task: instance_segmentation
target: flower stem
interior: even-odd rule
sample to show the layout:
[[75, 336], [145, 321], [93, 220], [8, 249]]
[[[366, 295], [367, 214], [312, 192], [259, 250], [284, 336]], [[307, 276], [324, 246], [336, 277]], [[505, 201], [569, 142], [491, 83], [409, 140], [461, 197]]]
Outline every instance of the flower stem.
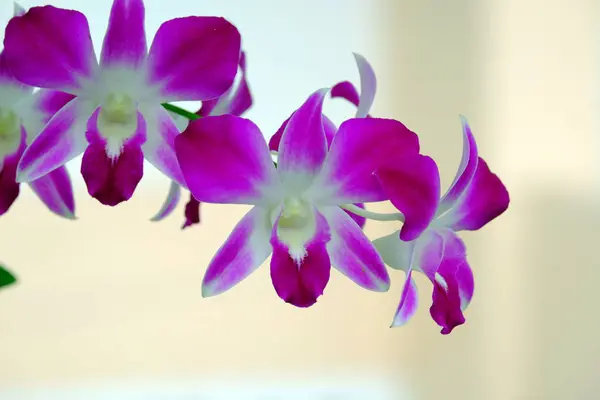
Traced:
[[402, 213], [389, 213], [385, 214], [381, 213], [377, 213], [363, 209], [355, 205], [351, 204], [341, 205], [340, 207], [356, 215], [364, 217], [370, 219], [380, 221], [399, 221], [404, 222], [405, 218]]
[[162, 103], [162, 106], [167, 110], [176, 114], [184, 117], [190, 120], [195, 120], [201, 118], [200, 116], [194, 113], [188, 111], [172, 104], [168, 103]]

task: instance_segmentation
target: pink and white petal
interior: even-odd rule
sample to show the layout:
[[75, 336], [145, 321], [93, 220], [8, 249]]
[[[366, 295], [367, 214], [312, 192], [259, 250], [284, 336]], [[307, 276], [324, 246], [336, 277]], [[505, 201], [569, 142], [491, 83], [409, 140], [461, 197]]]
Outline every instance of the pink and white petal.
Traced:
[[329, 228], [325, 219], [317, 213], [315, 234], [305, 246], [306, 253], [300, 262], [290, 255], [290, 249], [278, 238], [276, 224], [272, 231], [271, 242], [273, 249], [270, 272], [273, 285], [279, 297], [286, 302], [295, 306], [305, 308], [314, 305], [323, 293], [330, 277], [331, 264], [327, 246], [330, 236]]
[[[344, 209], [344, 210], [358, 225], [361, 229], [363, 229], [366, 223], [366, 218], [362, 216], [355, 214], [350, 211]], [[359, 208], [364, 209], [365, 209], [365, 205], [362, 203], [356, 203], [358, 204], [353, 204]]]
[[89, 77], [93, 74], [97, 64], [91, 39], [89, 27], [86, 17], [78, 11], [62, 9], [51, 6], [32, 7], [28, 12], [19, 17], [12, 18], [6, 28], [4, 43], [4, 52], [16, 77], [24, 83], [33, 86], [70, 92], [76, 94], [81, 84], [81, 80]]
[[[322, 114], [322, 122], [325, 134], [327, 140], [327, 144], [328, 148], [330, 147], [337, 129], [335, 125], [329, 118]], [[269, 141], [269, 149], [272, 151], [278, 151], [283, 133], [291, 117], [291, 116], [284, 121], [280, 127], [272, 137]]]
[[407, 273], [399, 304], [394, 317], [391, 327], [399, 327], [405, 325], [412, 317], [416, 312], [418, 308], [418, 290], [414, 280], [412, 278], [412, 270], [409, 270]]
[[143, 0], [114, 0], [111, 10], [108, 27], [104, 39], [101, 56], [101, 64], [106, 67], [113, 66], [139, 67], [145, 60], [147, 53], [146, 39], [144, 21], [145, 23], [145, 12]]
[[399, 240], [399, 230], [393, 233], [379, 238], [372, 242], [374, 246], [382, 258], [385, 264], [392, 268], [407, 272], [411, 270], [413, 254], [415, 246], [415, 242], [407, 242]]
[[388, 290], [390, 285], [390, 279], [383, 260], [375, 247], [366, 236], [358, 225], [340, 207], [323, 207], [318, 210], [324, 214], [331, 231], [331, 239], [327, 245], [328, 250], [333, 266], [339, 271], [361, 287], [373, 291], [384, 292]]
[[435, 216], [440, 196], [440, 177], [436, 163], [430, 157], [417, 154], [410, 154], [403, 156], [397, 157], [383, 165], [375, 171], [375, 175], [393, 205], [404, 214], [405, 220], [400, 233], [400, 239], [406, 241], [417, 239], [429, 225]]
[[18, 182], [28, 182], [36, 180], [68, 162], [82, 153], [88, 145], [85, 137], [87, 121], [94, 111], [95, 105], [77, 98], [71, 101], [52, 117], [45, 127], [26, 149], [18, 165], [17, 178]]
[[213, 17], [197, 17], [193, 16], [170, 20], [162, 24], [159, 28], [152, 43], [148, 58], [149, 79], [151, 84], [160, 86], [164, 102], [190, 100], [188, 101], [208, 100], [221, 96], [232, 84], [236, 75], [240, 58], [241, 37], [236, 27], [223, 18]]
[[395, 120], [374, 118], [349, 119], [343, 122], [335, 135], [324, 166], [315, 183], [311, 189], [316, 199], [325, 204], [344, 204], [381, 201], [387, 200], [387, 196], [373, 173], [384, 162], [394, 158], [413, 153], [418, 153], [419, 147], [417, 135], [401, 123]]
[[59, 216], [69, 219], [76, 219], [75, 214], [75, 203], [72, 185], [69, 174], [65, 167], [61, 167], [36, 180], [29, 183], [30, 186], [43, 203], [48, 207], [48, 209]]
[[160, 209], [155, 216], [151, 218], [151, 221], [156, 222], [160, 221], [169, 216], [175, 209], [179, 203], [181, 196], [181, 189], [180, 185], [172, 181], [166, 198], [163, 204]]
[[322, 108], [327, 89], [320, 89], [312, 94], [291, 116], [282, 134], [279, 150], [277, 170], [282, 181], [289, 190], [299, 192], [307, 188], [312, 182], [323, 166], [327, 153], [327, 141], [322, 120]]
[[360, 98], [358, 91], [352, 83], [348, 81], [342, 81], [333, 86], [330, 92], [331, 98], [342, 98], [353, 104], [354, 106], [358, 107], [359, 102]]
[[15, 104], [20, 102], [30, 96], [33, 92], [33, 88], [20, 82], [14, 75], [8, 60], [4, 52], [0, 52], [0, 85], [2, 89], [0, 92], [0, 107], [8, 107], [13, 108]]
[[[175, 139], [175, 149], [184, 177], [191, 192], [198, 201], [212, 203], [247, 204], [255, 205], [269, 202], [270, 195], [280, 196], [279, 180], [265, 141], [261, 132], [253, 122], [236, 116], [226, 115], [222, 116], [211, 116], [192, 121], [187, 129]], [[278, 202], [277, 197], [272, 202]]]
[[139, 109], [144, 119], [146, 127], [146, 140], [142, 146], [144, 157], [156, 168], [172, 180], [179, 184], [180, 186], [187, 187], [175, 153], [175, 139], [180, 133], [175, 123], [167, 111], [162, 106], [141, 106]]
[[488, 223], [506, 211], [510, 202], [509, 194], [506, 188], [498, 176], [491, 172], [486, 162], [481, 158], [479, 158], [476, 172], [470, 184], [463, 193], [461, 197], [456, 201], [451, 209], [439, 219], [439, 223], [456, 231], [467, 230], [471, 231], [480, 229]]
[[43, 122], [46, 123], [59, 111], [72, 100], [77, 97], [68, 93], [54, 90], [42, 89], [34, 94], [34, 105], [39, 113], [42, 115]]
[[20, 5], [20, 4], [15, 1], [13, 3], [13, 16], [16, 17], [21, 16], [26, 13], [26, 9]]
[[376, 77], [373, 68], [365, 58], [361, 54], [354, 53], [355, 60], [359, 71], [361, 86], [361, 90], [358, 107], [356, 114], [356, 118], [363, 118], [367, 117], [374, 101], [376, 90]]
[[203, 279], [202, 288], [202, 297], [214, 296], [227, 291], [247, 277], [262, 264], [273, 251], [270, 243], [271, 227], [268, 209], [260, 207], [253, 207], [238, 223], [211, 261]]
[[478, 152], [476, 142], [468, 122], [465, 117], [461, 116], [461, 121], [463, 133], [463, 151], [458, 171], [453, 181], [448, 190], [441, 199], [437, 215], [440, 215], [452, 207], [469, 185], [475, 174], [477, 168], [478, 156]]
[[201, 203], [192, 196], [194, 195], [190, 195], [189, 201], [186, 203], [184, 213], [185, 220], [182, 226], [182, 230], [192, 226], [201, 222], [200, 213], [200, 207]]
[[10, 208], [18, 196], [20, 191], [20, 185], [16, 180], [17, 164], [25, 149], [26, 144], [25, 140], [26, 136], [23, 130], [21, 141], [19, 146], [13, 154], [7, 155], [4, 159], [0, 159], [0, 216], [5, 214]]

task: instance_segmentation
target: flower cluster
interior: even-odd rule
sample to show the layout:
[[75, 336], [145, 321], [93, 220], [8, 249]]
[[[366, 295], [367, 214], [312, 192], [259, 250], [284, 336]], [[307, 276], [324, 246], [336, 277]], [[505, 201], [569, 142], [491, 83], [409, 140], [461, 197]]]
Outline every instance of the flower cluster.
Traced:
[[[81, 12], [48, 6], [34, 7], [26, 11], [16, 4], [14, 17], [8, 22], [0, 62], [0, 215], [7, 212], [19, 193], [20, 183], [28, 183], [50, 210], [65, 218], [75, 219], [74, 197], [65, 163], [82, 154], [81, 174], [92, 197], [111, 207], [130, 199], [142, 177], [145, 159], [172, 181], [165, 203], [152, 220], [159, 221], [171, 214], [180, 201], [182, 187], [191, 193], [185, 209], [184, 228], [200, 222], [200, 203], [241, 204], [252, 206], [211, 260], [202, 283], [202, 296], [212, 296], [225, 292], [243, 280], [270, 257], [270, 275], [277, 295], [296, 307], [311, 307], [326, 290], [332, 267], [366, 290], [386, 292], [391, 284], [386, 266], [405, 271], [406, 278], [392, 326], [404, 325], [416, 311], [418, 295], [412, 272], [421, 272], [433, 283], [431, 315], [445, 335], [465, 321], [463, 313], [473, 296], [474, 280], [458, 231], [479, 229], [508, 209], [508, 192], [478, 153], [476, 142], [466, 119], [462, 117], [463, 153], [459, 170], [450, 188], [442, 196], [438, 168], [433, 159], [421, 153], [417, 134], [398, 121], [369, 115], [376, 93], [376, 75], [365, 57], [354, 54], [360, 75], [360, 92], [348, 81], [306, 93], [309, 97], [284, 122], [268, 143], [255, 123], [240, 116], [254, 103], [246, 75], [246, 55], [241, 48], [241, 35], [225, 18], [193, 16], [165, 21], [159, 28], [148, 50], [144, 25], [145, 11], [142, 0], [114, 0], [99, 59], [95, 54], [86, 17]], [[343, 98], [356, 106], [356, 116], [337, 126], [322, 113], [326, 98]], [[371, 241], [362, 231], [367, 219], [390, 222], [402, 227], [396, 233]], [[389, 200], [399, 212], [384, 214], [370, 212], [364, 204]], [[201, 109], [191, 113], [172, 104], [176, 101], [202, 101]]]

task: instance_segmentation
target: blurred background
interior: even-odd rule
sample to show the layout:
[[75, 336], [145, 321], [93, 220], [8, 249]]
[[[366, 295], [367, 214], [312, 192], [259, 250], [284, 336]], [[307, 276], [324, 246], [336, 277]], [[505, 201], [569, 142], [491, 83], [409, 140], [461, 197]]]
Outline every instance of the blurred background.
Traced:
[[[65, 221], [51, 215], [26, 186], [11, 211], [0, 220], [0, 258], [19, 276], [19, 284], [0, 293], [0, 398], [5, 399], [356, 399], [415, 400], [441, 398], [456, 400], [596, 399], [600, 390], [600, 323], [597, 293], [600, 263], [596, 256], [600, 218], [599, 152], [600, 114], [600, 3], [596, 0], [466, 0], [442, 1], [392, 0], [218, 1], [146, 0], [148, 42], [163, 20], [191, 14], [225, 16], [241, 30], [255, 104], [246, 117], [253, 119], [268, 138], [313, 90], [344, 80], [359, 81], [351, 51], [363, 54], [374, 66], [379, 84], [373, 115], [401, 120], [420, 135], [423, 150], [438, 161], [445, 186], [455, 175], [462, 148], [459, 113], [468, 117], [483, 156], [509, 189], [512, 204], [506, 213], [479, 232], [464, 234], [477, 288], [464, 325], [445, 337], [429, 316], [430, 284], [419, 278], [421, 310], [408, 326], [388, 329], [400, 295], [403, 273], [392, 270], [392, 288], [385, 294], [363, 291], [339, 274], [333, 274], [325, 296], [313, 307], [302, 311], [281, 302], [273, 290], [266, 266], [231, 291], [215, 298], [201, 299], [200, 284], [206, 265], [246, 209], [242, 207], [202, 205], [202, 224], [181, 232], [183, 202], [172, 216], [162, 223], [149, 222], [166, 195], [169, 182], [149, 166], [132, 200], [115, 208], [105, 208], [87, 195], [77, 160], [70, 166], [76, 188], [78, 222]], [[108, 21], [110, 1], [54, 0], [54, 6], [79, 9], [88, 16], [97, 53]], [[339, 123], [354, 113], [342, 100], [326, 104], [327, 114]], [[370, 222], [365, 230], [373, 240], [398, 228], [390, 223]], [[0, 0], [0, 21], [7, 22], [12, 13], [12, 1]], [[377, 203], [372, 210], [389, 212], [390, 206]], [[22, 0], [25, 8], [39, 4]]]

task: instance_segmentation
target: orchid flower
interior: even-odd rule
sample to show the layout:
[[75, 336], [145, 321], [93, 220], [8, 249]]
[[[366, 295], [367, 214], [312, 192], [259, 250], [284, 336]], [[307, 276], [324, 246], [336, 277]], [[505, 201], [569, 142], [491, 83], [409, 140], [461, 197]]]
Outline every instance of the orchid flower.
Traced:
[[[27, 145], [32, 142], [44, 125], [55, 113], [73, 98], [69, 94], [54, 91], [42, 90], [34, 94], [33, 89], [16, 80], [7, 65], [4, 53], [0, 53], [0, 216], [8, 211], [20, 193], [20, 185], [16, 180], [17, 164]], [[73, 192], [69, 175], [65, 168], [61, 167], [28, 183], [32, 189], [49, 210], [60, 216], [71, 219], [75, 217], [75, 208]], [[24, 10], [15, 3], [15, 16], [23, 15]]]
[[[416, 270], [426, 275], [433, 284], [433, 303], [429, 311], [435, 322], [442, 327], [441, 334], [448, 334], [457, 326], [465, 322], [463, 312], [470, 303], [474, 289], [474, 278], [466, 257], [466, 248], [462, 240], [458, 237], [457, 232], [465, 230], [478, 230], [504, 212], [509, 206], [509, 194], [499, 178], [492, 173], [483, 159], [479, 158], [476, 143], [466, 119], [462, 118], [464, 145], [462, 159], [458, 172], [451, 186], [440, 200], [439, 173], [435, 164], [425, 159], [414, 159], [412, 163], [400, 160], [389, 162], [380, 167], [375, 173], [395, 207], [420, 217], [420, 222], [404, 225], [400, 231], [378, 239], [373, 242], [387, 265], [407, 272], [399, 306], [391, 326], [403, 326], [415, 313], [418, 303], [417, 288], [411, 273]], [[396, 182], [410, 180], [421, 183], [412, 192], [408, 192]], [[398, 213], [398, 219], [403, 219], [402, 215]]]
[[231, 85], [236, 74], [240, 53], [240, 35], [236, 28], [222, 17], [187, 17], [170, 20], [160, 25], [148, 53], [144, 26], [145, 12], [143, 0], [114, 0], [100, 58], [99, 65], [95, 56], [87, 19], [81, 12], [48, 6], [34, 7], [23, 15], [12, 19], [7, 26], [4, 42], [6, 56], [17, 79], [29, 85], [68, 92], [76, 97], [57, 113], [25, 151], [17, 168], [17, 181], [22, 182], [36, 180], [83, 153], [81, 172], [91, 195], [104, 204], [113, 206], [129, 199], [143, 175], [143, 159], [147, 160], [171, 179], [181, 184], [185, 184], [173, 148], [174, 137], [179, 133], [173, 120], [161, 105], [167, 102], [209, 100], [222, 95]]
[[[215, 99], [202, 102], [202, 107], [194, 114], [199, 118], [209, 116], [225, 115], [228, 114], [239, 116], [243, 115], [252, 105], [253, 101], [252, 96], [247, 79], [246, 58], [244, 52], [242, 52], [240, 58], [238, 70], [235, 80], [229, 89], [222, 95]], [[167, 197], [158, 213], [150, 220], [155, 221], [161, 221], [172, 213], [179, 203], [181, 196], [181, 186], [174, 180], [171, 184]], [[185, 219], [182, 230], [196, 224], [200, 223], [200, 202], [190, 194], [190, 198], [186, 204], [184, 213]], [[177, 125], [179, 131], [183, 132], [188, 126], [190, 119], [174, 113], [171, 113]]]
[[[373, 104], [376, 92], [376, 78], [373, 68], [363, 56], [357, 53], [353, 53], [359, 72], [361, 84], [361, 93], [359, 94], [351, 83], [345, 82], [336, 85], [331, 89], [330, 94], [332, 98], [348, 95], [351, 100], [357, 107], [355, 118], [360, 118], [367, 117], [369, 111]], [[282, 136], [291, 116], [283, 122], [283, 123], [269, 141], [269, 149], [274, 152], [278, 151]], [[323, 124], [327, 141], [328, 147], [330, 147], [335, 133], [337, 129], [334, 123], [327, 117], [323, 115]], [[366, 223], [366, 218], [356, 213], [344, 210], [362, 229]], [[355, 206], [362, 209], [366, 209], [363, 203], [358, 203]]]
[[251, 121], [231, 115], [206, 117], [191, 122], [187, 130], [175, 138], [176, 153], [189, 189], [197, 200], [209, 203], [246, 204], [254, 206], [235, 227], [229, 237], [210, 262], [203, 281], [202, 296], [213, 296], [226, 291], [247, 277], [272, 254], [270, 265], [271, 279], [277, 293], [284, 301], [299, 307], [310, 307], [323, 292], [329, 280], [331, 265], [363, 288], [375, 291], [388, 291], [389, 276], [380, 256], [360, 228], [342, 208], [348, 204], [381, 201], [387, 198], [373, 173], [381, 162], [396, 153], [413, 154], [419, 151], [418, 137], [398, 121], [383, 119], [352, 119], [345, 121], [335, 133], [329, 151], [322, 109], [327, 90], [321, 89], [313, 94], [290, 118], [281, 137], [277, 166], [273, 163], [269, 149], [259, 128]]

